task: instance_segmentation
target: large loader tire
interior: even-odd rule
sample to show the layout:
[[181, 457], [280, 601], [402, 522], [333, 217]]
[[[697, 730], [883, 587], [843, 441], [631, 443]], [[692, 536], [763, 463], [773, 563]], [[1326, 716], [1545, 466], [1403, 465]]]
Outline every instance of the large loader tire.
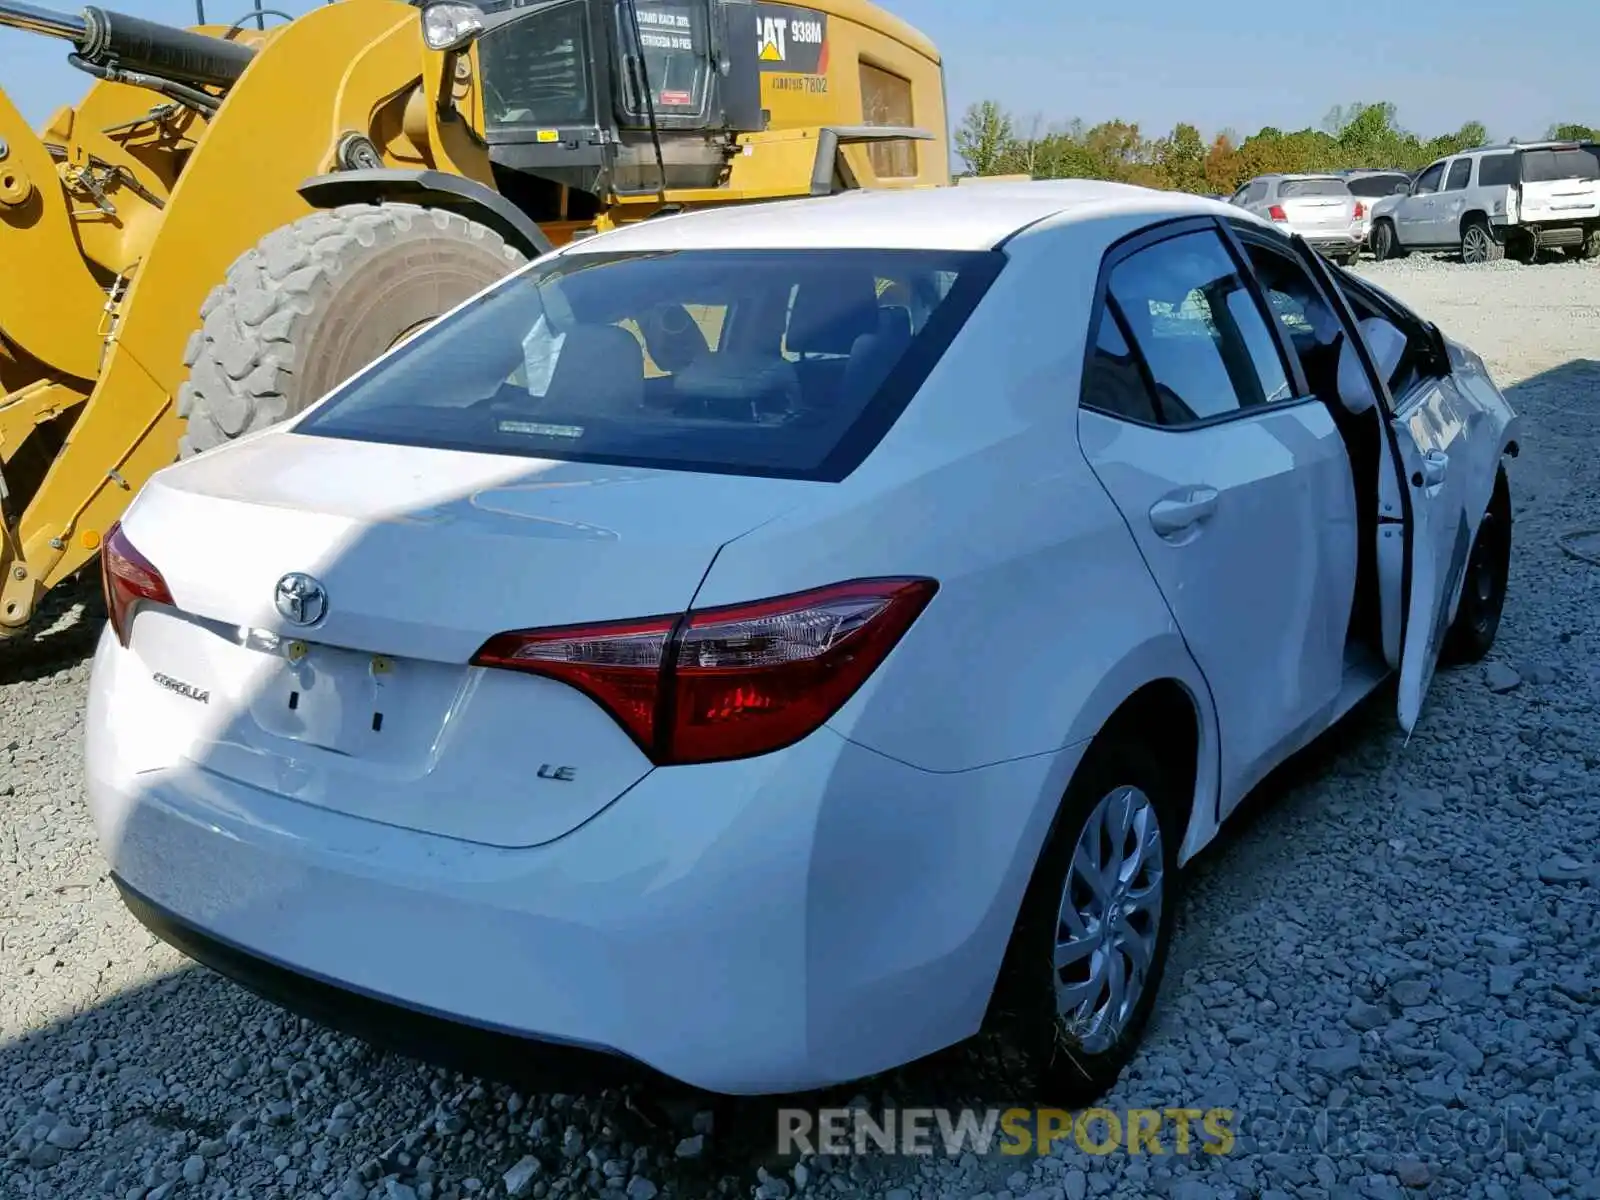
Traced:
[[178, 452], [186, 458], [293, 416], [414, 331], [527, 261], [495, 232], [454, 212], [399, 203], [350, 205], [308, 215], [267, 235], [233, 264], [224, 282], [211, 291], [201, 309], [202, 326], [191, 337], [183, 360], [191, 373], [177, 395], [178, 414], [188, 422]]

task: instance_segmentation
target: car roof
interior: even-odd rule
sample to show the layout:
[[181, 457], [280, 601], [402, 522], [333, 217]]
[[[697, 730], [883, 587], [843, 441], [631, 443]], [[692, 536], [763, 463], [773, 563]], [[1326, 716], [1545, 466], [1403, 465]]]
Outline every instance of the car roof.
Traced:
[[1240, 209], [1204, 196], [1103, 181], [1074, 179], [1007, 182], [911, 189], [859, 189], [834, 195], [701, 210], [641, 221], [569, 244], [568, 253], [727, 248], [801, 249], [852, 248], [965, 250], [990, 250], [1028, 227], [1053, 218], [1086, 221], [1131, 215], [1167, 216], [1222, 214], [1237, 218]]

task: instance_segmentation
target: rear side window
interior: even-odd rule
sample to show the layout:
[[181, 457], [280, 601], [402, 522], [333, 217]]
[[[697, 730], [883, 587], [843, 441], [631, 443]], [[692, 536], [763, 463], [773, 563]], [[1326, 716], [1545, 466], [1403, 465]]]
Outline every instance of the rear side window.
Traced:
[[1308, 179], [1284, 180], [1279, 184], [1278, 196], [1285, 199], [1305, 197], [1336, 197], [1351, 195], [1348, 185], [1341, 179], [1331, 178], [1329, 179]]
[[1528, 150], [1522, 152], [1521, 176], [1523, 182], [1552, 182], [1573, 179], [1591, 181], [1600, 179], [1600, 146], [1584, 146], [1575, 148]]
[[1109, 299], [1100, 317], [1096, 343], [1090, 355], [1080, 393], [1080, 403], [1084, 406], [1111, 415], [1147, 424], [1161, 424], [1154, 401], [1137, 360], [1122, 331], [1114, 300]]
[[1465, 189], [1468, 185], [1471, 172], [1471, 160], [1466, 158], [1454, 160], [1450, 167], [1444, 189], [1450, 191]]
[[1509, 186], [1517, 182], [1517, 172], [1516, 155], [1511, 152], [1484, 155], [1479, 159], [1478, 172], [1478, 186], [1485, 187]]
[[864, 250], [714, 250], [563, 254], [516, 275], [399, 348], [389, 359], [345, 384], [294, 427], [307, 434], [550, 459], [824, 480], [841, 479], [872, 451], [963, 325], [1005, 260], [1002, 253]]
[[1274, 335], [1221, 238], [1213, 231], [1200, 231], [1167, 239], [1135, 252], [1112, 268], [1108, 296], [1123, 318], [1155, 384], [1157, 409], [1164, 424], [1188, 424], [1291, 398], [1294, 393]]

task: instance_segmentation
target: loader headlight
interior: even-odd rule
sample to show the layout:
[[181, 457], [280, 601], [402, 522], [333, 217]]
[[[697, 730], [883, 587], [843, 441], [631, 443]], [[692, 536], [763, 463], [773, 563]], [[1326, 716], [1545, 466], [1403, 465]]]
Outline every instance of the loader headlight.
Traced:
[[421, 16], [424, 43], [430, 50], [441, 52], [460, 50], [471, 44], [484, 29], [484, 13], [474, 5], [453, 0], [444, 0], [423, 6]]

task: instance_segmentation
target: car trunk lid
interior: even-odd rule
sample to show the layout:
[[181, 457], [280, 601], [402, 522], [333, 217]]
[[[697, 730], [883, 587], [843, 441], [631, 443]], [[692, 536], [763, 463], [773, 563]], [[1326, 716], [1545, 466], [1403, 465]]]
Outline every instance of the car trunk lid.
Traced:
[[1298, 228], [1313, 229], [1345, 229], [1355, 221], [1355, 210], [1356, 200], [1348, 194], [1338, 195], [1323, 195], [1289, 196], [1280, 201], [1290, 224]]
[[[124, 532], [165, 578], [177, 611], [148, 607], [133, 618], [130, 648], [149, 677], [147, 702], [164, 706], [168, 757], [261, 789], [369, 819], [493, 845], [528, 846], [562, 836], [647, 774], [652, 764], [611, 715], [577, 689], [549, 679], [469, 666], [472, 655], [492, 635], [509, 629], [591, 623], [683, 611], [720, 546], [799, 503], [814, 485], [771, 479], [551, 462], [275, 433], [198, 457], [157, 475], [129, 511]], [[280, 580], [301, 574], [301, 615], [314, 617], [318, 593], [326, 611], [309, 626], [295, 623], [294, 602], [276, 603]]]
[[1555, 220], [1579, 220], [1600, 217], [1600, 180], [1573, 178], [1564, 180], [1525, 182], [1521, 185], [1520, 218], [1524, 221]]

